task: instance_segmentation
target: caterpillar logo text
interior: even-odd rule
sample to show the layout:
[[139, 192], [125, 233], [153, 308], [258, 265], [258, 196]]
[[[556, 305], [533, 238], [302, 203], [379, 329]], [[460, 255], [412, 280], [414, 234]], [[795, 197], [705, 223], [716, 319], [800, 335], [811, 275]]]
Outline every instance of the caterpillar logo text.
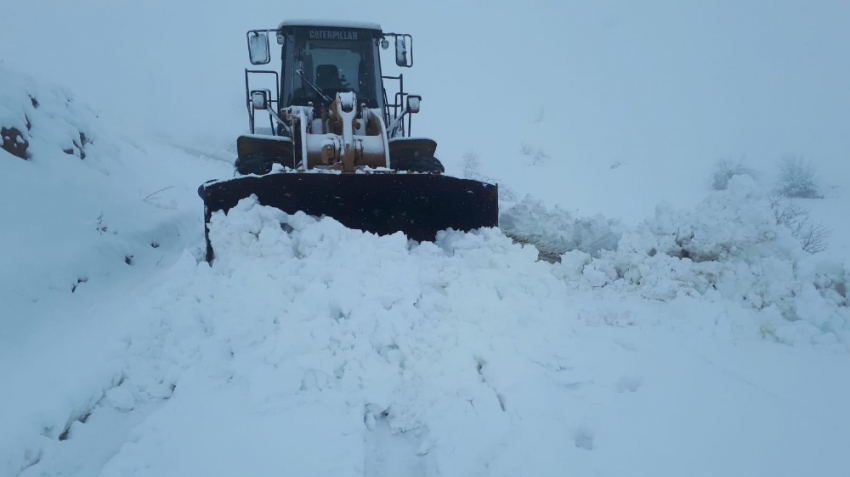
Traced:
[[309, 35], [309, 39], [319, 39], [342, 40], [358, 40], [358, 33], [354, 31], [326, 30], [310, 30]]

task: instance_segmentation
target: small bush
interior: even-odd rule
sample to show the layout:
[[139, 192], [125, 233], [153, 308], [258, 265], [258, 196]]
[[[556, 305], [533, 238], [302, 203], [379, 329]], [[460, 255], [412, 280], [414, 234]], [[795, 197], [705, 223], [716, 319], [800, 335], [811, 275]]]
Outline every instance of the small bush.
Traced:
[[789, 228], [792, 236], [799, 241], [804, 251], [814, 254], [825, 251], [828, 247], [828, 239], [832, 231], [821, 223], [816, 224], [812, 222], [808, 209], [792, 202], [791, 200], [773, 195], [768, 198], [777, 224]]
[[726, 159], [716, 162], [715, 171], [713, 174], [712, 189], [717, 190], [727, 190], [729, 180], [733, 177], [739, 175], [748, 175], [753, 178], [755, 174], [753, 170], [743, 165], [743, 159], [736, 162]]
[[824, 198], [820, 191], [820, 187], [816, 181], [814, 169], [812, 165], [803, 161], [801, 157], [789, 156], [780, 161], [780, 175], [775, 188], [776, 193], [787, 198]]

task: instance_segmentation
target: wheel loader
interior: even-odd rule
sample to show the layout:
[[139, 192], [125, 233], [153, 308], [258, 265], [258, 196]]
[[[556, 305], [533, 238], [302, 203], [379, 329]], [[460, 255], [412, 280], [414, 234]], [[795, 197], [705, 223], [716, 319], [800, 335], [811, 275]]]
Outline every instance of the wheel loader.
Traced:
[[411, 136], [412, 116], [420, 111], [421, 96], [404, 92], [404, 77], [383, 74], [380, 53], [393, 45], [396, 66], [409, 69], [413, 64], [413, 48], [411, 35], [386, 32], [376, 23], [286, 20], [275, 29], [247, 31], [248, 56], [252, 65], [268, 65], [274, 56], [269, 38], [275, 38], [281, 67], [274, 70], [245, 69], [245, 100], [249, 121], [249, 132], [238, 137], [234, 177], [205, 182], [199, 189], [205, 208], [207, 261], [212, 263], [215, 254], [208, 235], [212, 213], [228, 211], [244, 198], [254, 195], [260, 204], [275, 207], [291, 215], [299, 211], [319, 217], [331, 217], [347, 227], [381, 235], [401, 232], [414, 241], [433, 241], [439, 231], [449, 229], [465, 231], [498, 225], [498, 185], [449, 176], [435, 154], [437, 144], [433, 139]]

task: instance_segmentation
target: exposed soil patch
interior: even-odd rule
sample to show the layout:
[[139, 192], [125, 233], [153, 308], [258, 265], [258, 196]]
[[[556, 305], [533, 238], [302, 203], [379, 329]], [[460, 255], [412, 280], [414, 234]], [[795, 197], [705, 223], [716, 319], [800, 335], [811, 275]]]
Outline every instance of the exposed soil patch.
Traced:
[[22, 159], [27, 160], [29, 159], [29, 155], [28, 151], [29, 143], [18, 129], [14, 128], [7, 128], [3, 127], [0, 131], [0, 138], [2, 138], [2, 148], [11, 154]]

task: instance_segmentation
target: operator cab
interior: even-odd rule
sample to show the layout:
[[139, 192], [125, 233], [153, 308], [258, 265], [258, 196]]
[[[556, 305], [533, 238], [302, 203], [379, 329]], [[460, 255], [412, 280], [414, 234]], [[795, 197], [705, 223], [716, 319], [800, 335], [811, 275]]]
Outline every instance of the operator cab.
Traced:
[[[419, 96], [404, 92], [403, 75], [382, 77], [381, 50], [389, 50], [391, 38], [395, 43], [395, 65], [407, 69], [413, 65], [412, 37], [407, 34], [383, 32], [379, 24], [362, 22], [335, 21], [287, 20], [274, 29], [249, 31], [247, 36], [251, 65], [265, 65], [273, 60], [268, 36], [275, 35], [279, 49], [280, 68], [276, 71], [246, 69], [246, 90], [250, 133], [291, 137], [291, 131], [280, 120], [289, 108], [310, 107], [315, 118], [321, 118], [334, 101], [338, 93], [355, 93], [358, 111], [361, 105], [379, 113], [390, 139], [402, 137], [410, 130], [411, 115], [419, 111]], [[269, 111], [268, 126], [256, 122], [256, 114], [261, 111]], [[397, 83], [394, 93], [388, 93], [386, 86], [387, 81]]]
[[370, 28], [345, 26], [317, 26], [283, 23], [278, 31], [278, 41], [283, 42], [282, 55], [282, 107], [325, 104], [339, 92], [354, 92], [359, 103], [371, 108], [383, 109], [379, 44], [382, 37], [380, 27], [376, 25]]

